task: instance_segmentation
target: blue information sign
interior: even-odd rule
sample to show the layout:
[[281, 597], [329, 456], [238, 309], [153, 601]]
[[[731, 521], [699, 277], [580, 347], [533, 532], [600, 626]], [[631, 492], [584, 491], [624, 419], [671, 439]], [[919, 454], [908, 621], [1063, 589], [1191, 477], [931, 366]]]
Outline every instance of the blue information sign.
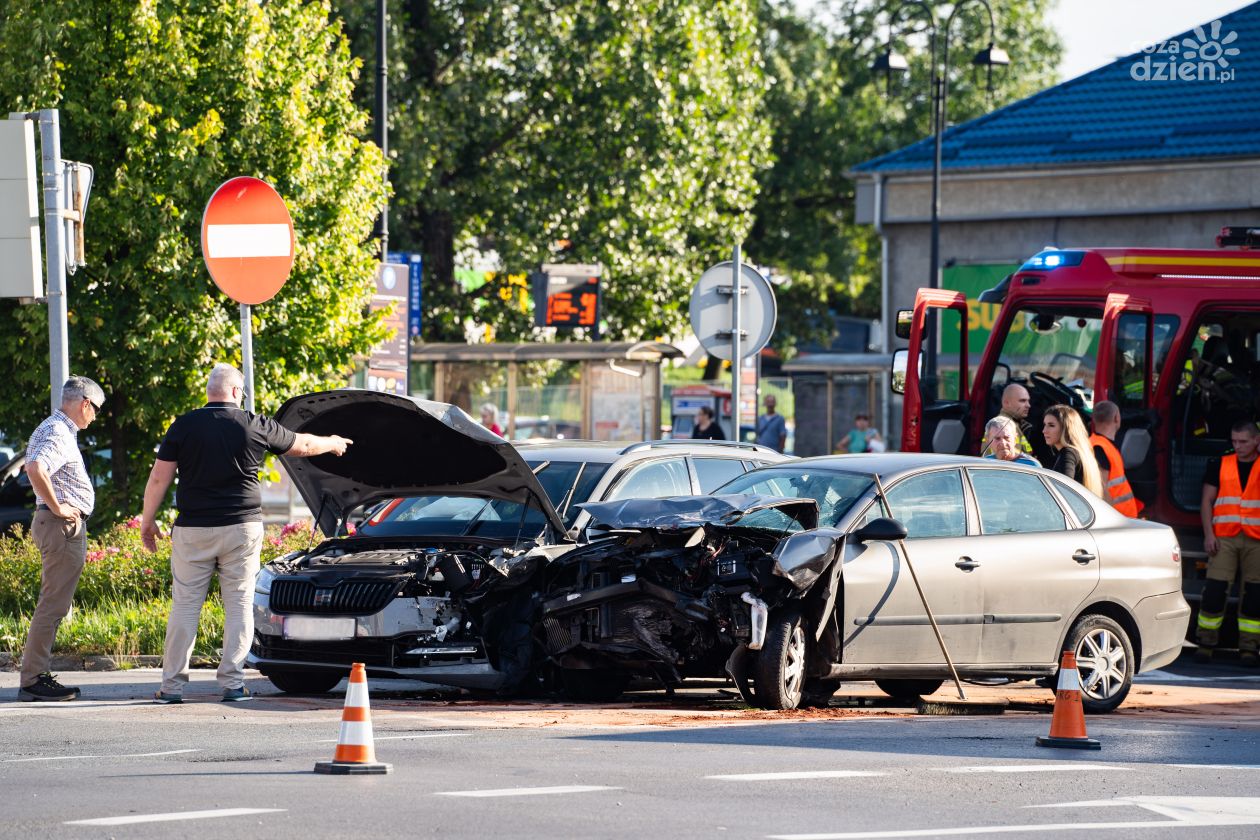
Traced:
[[406, 265], [409, 267], [408, 306], [408, 334], [410, 338], [419, 338], [421, 334], [422, 272], [422, 255], [418, 253], [398, 252], [389, 252], [387, 256], [388, 262]]

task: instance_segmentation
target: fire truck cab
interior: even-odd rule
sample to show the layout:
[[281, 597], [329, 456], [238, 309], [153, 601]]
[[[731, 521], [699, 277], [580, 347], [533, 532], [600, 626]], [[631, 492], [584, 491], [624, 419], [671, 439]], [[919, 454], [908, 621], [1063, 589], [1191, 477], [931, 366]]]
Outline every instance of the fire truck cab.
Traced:
[[[913, 310], [898, 312], [897, 333], [911, 344], [893, 355], [893, 390], [903, 395], [902, 449], [980, 455], [985, 421], [1000, 412], [1002, 392], [1010, 382], [1025, 385], [1031, 397], [1028, 437], [1036, 456], [1049, 464], [1040, 421], [1049, 405], [1067, 404], [1079, 410], [1088, 427], [1094, 403], [1107, 399], [1120, 406], [1123, 422], [1117, 443], [1132, 487], [1145, 506], [1142, 516], [1175, 527], [1182, 545], [1186, 598], [1197, 601], [1205, 564], [1199, 513], [1203, 476], [1209, 460], [1230, 450], [1230, 427], [1239, 420], [1260, 418], [1260, 253], [1243, 250], [1186, 250], [1131, 248], [1088, 248], [1041, 251], [970, 306], [961, 292], [921, 288]], [[925, 339], [930, 313], [937, 322], [937, 338], [957, 329], [958, 338], [925, 365]], [[971, 353], [966, 340], [970, 318], [992, 317], [992, 333], [987, 345]], [[1217, 245], [1259, 245], [1260, 231], [1226, 227]]]

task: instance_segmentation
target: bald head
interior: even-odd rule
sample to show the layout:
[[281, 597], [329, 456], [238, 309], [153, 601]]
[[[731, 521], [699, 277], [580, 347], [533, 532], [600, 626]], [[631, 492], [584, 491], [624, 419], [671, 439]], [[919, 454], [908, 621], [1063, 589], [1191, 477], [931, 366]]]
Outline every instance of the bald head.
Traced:
[[1031, 406], [1029, 393], [1025, 387], [1015, 382], [1006, 386], [1002, 394], [1001, 404], [1003, 414], [1018, 420], [1026, 419], [1030, 411]]

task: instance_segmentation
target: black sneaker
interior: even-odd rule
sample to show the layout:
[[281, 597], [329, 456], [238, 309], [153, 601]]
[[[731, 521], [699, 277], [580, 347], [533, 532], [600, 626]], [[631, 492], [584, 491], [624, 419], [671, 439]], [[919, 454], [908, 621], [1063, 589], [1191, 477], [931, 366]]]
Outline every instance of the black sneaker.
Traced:
[[50, 672], [43, 672], [36, 678], [36, 682], [28, 686], [20, 687], [18, 694], [19, 701], [28, 702], [46, 702], [69, 701], [79, 698], [80, 688], [62, 686]]

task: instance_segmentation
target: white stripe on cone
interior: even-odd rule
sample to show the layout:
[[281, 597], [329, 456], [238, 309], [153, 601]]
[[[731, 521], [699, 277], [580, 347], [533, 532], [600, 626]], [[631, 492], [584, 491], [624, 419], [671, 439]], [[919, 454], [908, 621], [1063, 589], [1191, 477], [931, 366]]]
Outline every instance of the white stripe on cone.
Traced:
[[1061, 668], [1057, 686], [1057, 690], [1062, 691], [1066, 690], [1079, 692], [1081, 688], [1079, 673], [1076, 668]]
[[218, 224], [206, 226], [206, 237], [208, 256], [214, 258], [287, 257], [291, 255], [292, 241], [288, 224]]
[[373, 742], [373, 733], [370, 721], [361, 722], [343, 721], [341, 724], [338, 743], [342, 745], [363, 746], [371, 746]]
[[348, 686], [346, 698], [344, 704], [345, 707], [354, 707], [369, 708], [368, 691], [366, 683], [351, 682]]

